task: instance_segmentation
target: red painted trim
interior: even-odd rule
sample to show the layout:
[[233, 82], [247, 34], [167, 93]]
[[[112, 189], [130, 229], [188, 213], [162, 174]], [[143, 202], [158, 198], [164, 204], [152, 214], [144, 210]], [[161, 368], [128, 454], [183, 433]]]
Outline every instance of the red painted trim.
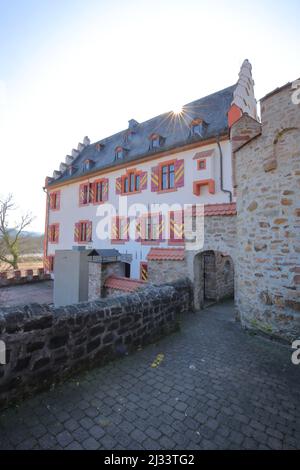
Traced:
[[[201, 159], [197, 161], [197, 170], [205, 170], [207, 168], [206, 165], [206, 159]], [[204, 166], [202, 167], [200, 167], [201, 162], [202, 163], [204, 163]]]
[[[49, 195], [46, 189], [46, 202], [45, 221], [44, 237], [43, 246], [43, 265], [45, 268], [46, 259], [48, 251], [48, 233], [49, 213], [49, 203], [50, 203], [49, 199]], [[47, 186], [48, 182], [48, 178], [46, 178], [45, 183], [45, 187]]]
[[203, 186], [208, 185], [208, 189], [210, 194], [215, 194], [215, 181], [212, 179], [204, 179], [206, 180], [194, 181], [193, 184], [193, 194], [200, 196], [201, 186]]

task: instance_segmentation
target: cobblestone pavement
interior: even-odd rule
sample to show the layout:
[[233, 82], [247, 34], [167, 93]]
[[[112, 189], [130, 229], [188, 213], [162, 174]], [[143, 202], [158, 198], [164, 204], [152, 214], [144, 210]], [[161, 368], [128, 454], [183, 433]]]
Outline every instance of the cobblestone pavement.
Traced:
[[42, 281], [36, 283], [20, 285], [18, 286], [2, 287], [0, 290], [0, 305], [3, 304], [6, 306], [10, 306], [35, 302], [36, 303], [45, 303], [49, 304], [53, 302], [53, 281]]
[[[83, 374], [53, 389], [26, 401], [20, 406], [1, 413], [0, 422], [0, 449], [149, 449], [287, 449], [300, 448], [300, 366], [291, 365], [291, 348], [247, 333], [234, 321], [232, 304], [227, 302], [209, 308], [200, 313], [187, 315], [183, 318], [181, 332], [171, 335], [158, 343], [108, 365]], [[157, 368], [150, 368], [158, 353], [164, 353], [164, 359]]]

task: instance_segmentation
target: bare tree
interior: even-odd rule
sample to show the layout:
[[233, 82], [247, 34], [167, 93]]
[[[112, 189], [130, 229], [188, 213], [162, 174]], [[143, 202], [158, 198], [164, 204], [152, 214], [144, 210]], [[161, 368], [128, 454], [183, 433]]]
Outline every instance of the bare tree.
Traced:
[[2, 200], [0, 198], [0, 261], [4, 262], [13, 267], [13, 269], [18, 269], [19, 251], [19, 239], [22, 234], [22, 231], [29, 225], [30, 225], [34, 218], [30, 212], [20, 216], [20, 221], [15, 223], [10, 227], [10, 218], [13, 211], [17, 209], [13, 200], [12, 194], [10, 194]]

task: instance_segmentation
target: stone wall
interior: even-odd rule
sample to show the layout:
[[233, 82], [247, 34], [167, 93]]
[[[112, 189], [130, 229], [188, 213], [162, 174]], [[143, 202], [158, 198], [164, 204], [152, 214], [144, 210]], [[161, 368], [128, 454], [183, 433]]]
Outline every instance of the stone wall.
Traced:
[[155, 340], [177, 328], [175, 313], [190, 311], [192, 300], [192, 289], [189, 281], [184, 279], [172, 284], [158, 287], [150, 286], [133, 294], [121, 295], [116, 297], [64, 307], [56, 308], [45, 305], [34, 304], [27, 306], [4, 308], [0, 310], [0, 338], [6, 344], [6, 365], [0, 365], [0, 408], [37, 391], [48, 387], [53, 383], [61, 380], [81, 370], [100, 365], [137, 347]]
[[180, 278], [189, 276], [186, 260], [152, 260], [148, 259], [148, 282], [159, 285], [167, 282], [171, 282], [175, 281]]
[[104, 288], [105, 281], [109, 276], [113, 275], [120, 276], [124, 276], [125, 270], [125, 266], [124, 262], [119, 261], [107, 263], [103, 263], [99, 262], [89, 261], [89, 268], [88, 291], [88, 296], [89, 302], [107, 296], [107, 289]]
[[51, 278], [51, 275], [44, 272], [44, 268], [38, 268], [37, 270], [31, 269], [27, 269], [24, 274], [21, 270], [16, 270], [11, 273], [6, 271], [4, 272], [0, 272], [0, 288], [5, 287], [25, 284], [38, 282], [52, 279]]
[[[241, 320], [245, 326], [261, 330], [268, 334], [289, 340], [300, 337], [300, 304], [299, 300], [300, 280], [300, 105], [293, 104], [291, 96], [293, 90], [290, 84], [268, 95], [262, 100], [261, 107], [262, 122], [261, 133], [235, 151], [237, 191], [237, 234], [238, 238], [236, 262], [236, 301]], [[240, 133], [244, 117], [238, 123]], [[235, 124], [232, 130], [235, 134]]]

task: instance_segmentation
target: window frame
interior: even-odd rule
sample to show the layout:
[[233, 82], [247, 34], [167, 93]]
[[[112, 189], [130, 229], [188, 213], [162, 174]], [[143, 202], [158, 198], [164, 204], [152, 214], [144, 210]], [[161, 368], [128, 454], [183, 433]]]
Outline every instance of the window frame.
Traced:
[[[158, 189], [158, 193], [170, 192], [177, 191], [176, 185], [175, 182], [175, 169], [176, 159], [168, 161], [162, 162], [159, 163], [159, 168]], [[171, 168], [169, 167], [173, 166], [173, 185], [174, 186], [170, 187], [170, 171], [169, 168], [167, 174], [168, 182], [168, 186], [167, 188], [163, 188], [163, 168], [166, 167]]]

